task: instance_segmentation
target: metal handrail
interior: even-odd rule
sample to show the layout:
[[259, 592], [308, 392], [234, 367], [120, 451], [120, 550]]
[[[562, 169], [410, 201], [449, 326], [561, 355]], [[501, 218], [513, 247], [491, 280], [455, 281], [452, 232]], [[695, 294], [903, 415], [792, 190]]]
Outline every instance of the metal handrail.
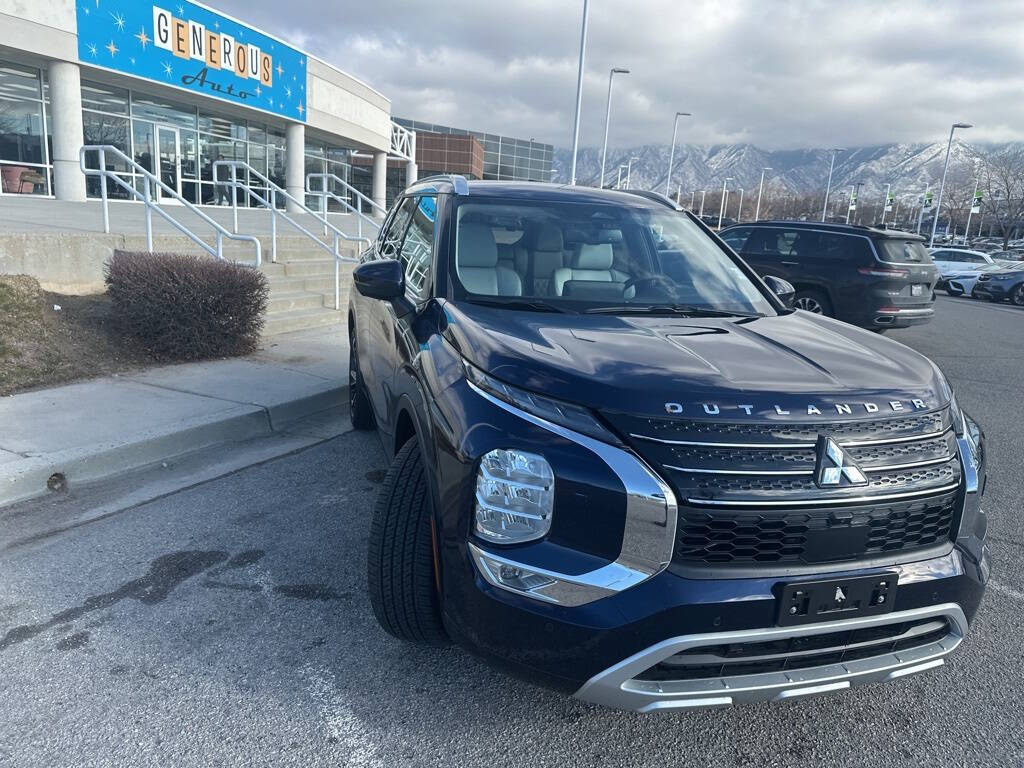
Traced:
[[[340, 310], [340, 273], [339, 266], [341, 262], [356, 263], [359, 259], [342, 256], [339, 248], [340, 240], [363, 242], [368, 248], [373, 244], [369, 239], [361, 236], [350, 236], [326, 220], [326, 214], [322, 216], [311, 208], [244, 161], [220, 160], [213, 164], [213, 182], [232, 186], [233, 229], [238, 232], [238, 196], [234, 190], [240, 189], [271, 212], [271, 240], [272, 262], [276, 263], [277, 245], [277, 218], [280, 217], [308, 237], [318, 246], [333, 256], [334, 264], [335, 310]], [[277, 207], [279, 197], [312, 216], [324, 225], [325, 233], [329, 228], [333, 233], [333, 244], [326, 243], [282, 210]], [[270, 200], [262, 195], [247, 182], [238, 179], [238, 170], [244, 170], [261, 182], [261, 186], [270, 192]], [[217, 170], [222, 167], [230, 168], [230, 180], [220, 180]]]
[[[107, 187], [107, 179], [113, 181], [145, 205], [147, 251], [153, 253], [152, 214], [154, 210], [169, 223], [215, 258], [223, 260], [223, 238], [254, 243], [257, 268], [262, 264], [261, 242], [256, 237], [230, 232], [160, 179], [113, 145], [84, 145], [80, 151], [80, 169], [86, 176], [98, 176], [100, 180], [103, 211], [104, 233], [110, 234], [109, 201]], [[210, 245], [163, 209], [153, 195], [151, 184], [156, 185], [170, 197], [182, 204], [216, 231], [216, 246]], [[113, 155], [128, 165], [130, 171], [115, 171], [106, 167], [107, 154]], [[123, 179], [119, 174], [133, 172], [144, 179], [143, 192]], [[88, 152], [98, 152], [99, 168], [87, 168], [86, 157]]]
[[[362, 223], [364, 219], [379, 231], [383, 221], [383, 216], [387, 214], [387, 209], [361, 192], [343, 179], [332, 173], [311, 173], [306, 176], [306, 193], [321, 197], [321, 211], [326, 218], [327, 212], [327, 199], [333, 199], [346, 209], [356, 214], [358, 235], [362, 238]], [[333, 182], [341, 185], [348, 192], [354, 195], [356, 200], [356, 206], [352, 205], [348, 200], [332, 191], [328, 186], [328, 182]], [[373, 209], [380, 211], [381, 219], [376, 219], [363, 212], [363, 204], [364, 200]], [[315, 179], [321, 179], [321, 190], [313, 190], [311, 182]]]

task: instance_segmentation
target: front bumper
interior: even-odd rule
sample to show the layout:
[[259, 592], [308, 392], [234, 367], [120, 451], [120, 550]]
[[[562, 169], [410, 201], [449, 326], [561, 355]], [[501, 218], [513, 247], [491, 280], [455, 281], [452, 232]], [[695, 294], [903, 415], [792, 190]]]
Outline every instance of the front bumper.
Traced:
[[[686, 635], [665, 640], [619, 663], [590, 679], [575, 695], [582, 700], [601, 705], [640, 712], [701, 709], [764, 701], [782, 701], [833, 693], [866, 683], [889, 681], [942, 666], [945, 657], [961, 643], [968, 627], [967, 620], [959, 604], [946, 604], [897, 612], [885, 615], [795, 627], [780, 627], [734, 632]], [[947, 623], [943, 635], [921, 645], [839, 663], [790, 670], [673, 681], [637, 680], [637, 675], [680, 652], [747, 643], [783, 643], [794, 639], [813, 643], [812, 638], [828, 634], [877, 629], [932, 618], [943, 620]]]
[[[700, 680], [708, 693], [695, 694], [692, 681], [682, 685], [636, 681], [635, 668], [652, 666], [684, 647], [712, 644], [726, 637], [764, 638], [805, 637], [836, 631], [837, 621], [783, 629], [777, 626], [779, 584], [797, 580], [793, 575], [775, 572], [728, 577], [694, 577], [668, 570], [675, 519], [629, 511], [618, 527], [602, 524], [603, 515], [586, 514], [602, 507], [598, 485], [618, 486], [616, 498], [653, 499], [657, 488], [648, 495], [626, 491], [634, 484], [606, 459], [599, 462], [578, 436], [573, 438], [465, 389], [450, 412], [455, 434], [467, 435], [458, 445], [442, 445], [449, 484], [439, 495], [443, 617], [453, 640], [514, 675], [599, 703], [645, 711], [814, 695], [870, 681], [891, 679], [936, 666], [961, 640], [980, 603], [989, 569], [984, 543], [987, 524], [979, 505], [984, 484], [984, 460], [972, 461], [966, 440], [958, 439], [964, 478], [961, 523], [957, 539], [917, 553], [897, 553], [884, 562], [835, 564], [799, 579], [839, 579], [898, 572], [892, 613], [870, 619], [848, 619], [868, 627], [900, 622], [904, 616], [939, 615], [947, 617], [950, 632], [923, 647], [880, 651], [876, 656], [739, 681], [714, 675]], [[497, 547], [468, 538], [476, 456], [505, 445], [514, 431], [517, 446], [544, 451], [559, 469], [565, 503], [576, 508], [577, 514], [557, 516], [549, 539], [522, 547]], [[502, 564], [552, 578], [553, 584], [540, 594], [513, 590], [499, 583]], [[573, 518], [579, 524], [558, 530]], [[470, 431], [468, 423], [488, 425]]]
[[1004, 285], [996, 281], [989, 281], [987, 282], [980, 282], [975, 285], [971, 293], [972, 297], [993, 301], [1002, 301], [1010, 298], [1010, 289], [1012, 286], [1008, 283]]

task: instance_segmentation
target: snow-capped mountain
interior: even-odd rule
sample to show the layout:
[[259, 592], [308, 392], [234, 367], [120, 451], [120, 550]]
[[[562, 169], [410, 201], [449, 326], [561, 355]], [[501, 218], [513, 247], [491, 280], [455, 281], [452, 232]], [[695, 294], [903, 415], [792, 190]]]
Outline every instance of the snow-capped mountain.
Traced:
[[[729, 145], [685, 145], [676, 146], [671, 188], [673, 195], [680, 187], [685, 200], [692, 191], [720, 189], [726, 178], [730, 178], [729, 188], [753, 190], [758, 186], [763, 168], [772, 168], [766, 175], [766, 188], [790, 194], [814, 193], [825, 189], [831, 156], [831, 149], [813, 149], [768, 151], [749, 144]], [[832, 184], [836, 191], [860, 182], [862, 199], [882, 197], [886, 184], [891, 184], [893, 193], [901, 195], [920, 193], [930, 186], [934, 189], [941, 178], [946, 142], [897, 144], [852, 148], [837, 154]], [[620, 165], [625, 166], [634, 158], [629, 174], [631, 187], [664, 191], [670, 150], [668, 145], [646, 145], [627, 149], [609, 149], [606, 167], [605, 186], [617, 183]], [[577, 165], [577, 183], [596, 186], [600, 176], [600, 147], [587, 147], [580, 150]], [[965, 172], [974, 167], [975, 152], [967, 143], [953, 142], [949, 167]], [[554, 155], [555, 181], [568, 181], [571, 150], [556, 148]], [[628, 171], [623, 167], [623, 181]], [[997, 147], [984, 147], [988, 151]]]

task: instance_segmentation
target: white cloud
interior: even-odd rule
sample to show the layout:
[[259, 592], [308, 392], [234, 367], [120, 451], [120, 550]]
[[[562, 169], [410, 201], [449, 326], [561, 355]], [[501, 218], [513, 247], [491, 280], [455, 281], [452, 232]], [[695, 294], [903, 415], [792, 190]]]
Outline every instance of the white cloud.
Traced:
[[[747, 141], [769, 148], [777, 148], [941, 140], [955, 119], [974, 123], [970, 141], [1024, 140], [1024, 46], [1019, 45], [1024, 5], [1013, 0], [973, 3], [950, 0], [869, 0], [862, 2], [721, 0], [591, 0], [581, 143], [596, 146], [602, 135], [608, 68], [628, 66], [633, 74], [617, 78], [611, 144], [621, 146], [669, 142], [676, 109], [695, 113], [681, 128], [680, 140], [704, 143]], [[392, 99], [395, 115], [568, 145], [571, 137], [582, 2], [527, 0], [486, 3], [457, 0], [324, 3], [320, 0], [220, 0], [216, 5], [239, 18], [292, 41], [367, 82]]]

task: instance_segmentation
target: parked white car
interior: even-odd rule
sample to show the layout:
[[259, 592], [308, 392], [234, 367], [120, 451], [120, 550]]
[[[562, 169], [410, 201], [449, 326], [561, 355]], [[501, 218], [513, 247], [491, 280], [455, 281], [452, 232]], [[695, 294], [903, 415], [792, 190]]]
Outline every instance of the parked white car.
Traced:
[[932, 259], [939, 271], [940, 277], [944, 277], [955, 272], [960, 272], [972, 270], [986, 264], [991, 265], [1010, 266], [1013, 262], [996, 258], [982, 251], [957, 248], [938, 248], [931, 251]]
[[951, 273], [941, 276], [937, 287], [944, 288], [947, 294], [951, 296], [971, 296], [974, 286], [978, 281], [979, 276], [987, 272], [995, 272], [1003, 269], [1002, 265], [996, 263], [977, 265], [972, 269]]

